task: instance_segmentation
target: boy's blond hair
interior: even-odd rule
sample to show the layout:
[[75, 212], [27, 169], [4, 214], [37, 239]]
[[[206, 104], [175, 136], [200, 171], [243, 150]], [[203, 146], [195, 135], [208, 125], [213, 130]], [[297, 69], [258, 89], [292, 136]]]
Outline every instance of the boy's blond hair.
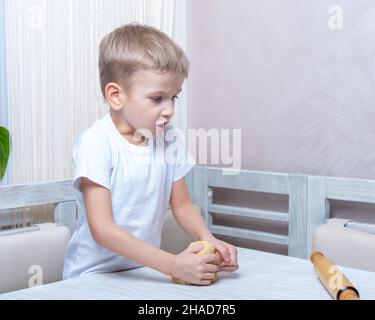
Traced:
[[150, 26], [135, 23], [131, 23], [118, 28], [107, 35], [101, 42], [99, 48], [99, 67], [101, 88], [104, 98], [106, 98], [105, 89], [106, 85], [111, 82], [115, 82], [127, 89], [130, 87], [131, 77], [136, 70], [143, 69], [147, 70], [152, 69], [164, 72], [182, 73], [187, 79], [189, 66], [189, 61], [184, 52], [168, 35]]

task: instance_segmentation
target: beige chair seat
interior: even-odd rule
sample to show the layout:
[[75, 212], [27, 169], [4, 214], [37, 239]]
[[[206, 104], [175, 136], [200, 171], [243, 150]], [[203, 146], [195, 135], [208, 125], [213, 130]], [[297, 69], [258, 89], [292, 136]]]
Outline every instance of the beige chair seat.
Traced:
[[40, 280], [45, 284], [63, 279], [62, 278], [63, 264], [65, 249], [71, 236], [68, 228], [64, 226], [60, 226], [53, 223], [34, 225], [33, 228], [27, 228], [22, 230], [8, 231], [0, 232], [0, 293], [31, 287], [34, 283], [41, 284]]
[[340, 219], [335, 218], [329, 220], [327, 224], [322, 225], [317, 228], [314, 234], [312, 250], [321, 252], [329, 259], [338, 265], [356, 268], [371, 271], [375, 271], [375, 235], [361, 231], [352, 229], [345, 227], [348, 222], [352, 220]]
[[190, 243], [194, 241], [190, 236], [183, 231], [176, 221], [171, 210], [169, 209], [164, 223], [161, 238], [161, 242], [160, 249], [164, 250], [173, 254], [177, 254], [181, 252], [187, 248]]

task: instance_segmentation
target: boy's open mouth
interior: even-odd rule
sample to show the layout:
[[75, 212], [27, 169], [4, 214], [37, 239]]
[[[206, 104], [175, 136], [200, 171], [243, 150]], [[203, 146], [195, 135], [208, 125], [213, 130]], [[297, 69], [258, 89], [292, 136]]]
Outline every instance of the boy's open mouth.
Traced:
[[157, 127], [161, 128], [165, 128], [165, 126], [170, 122], [168, 121], [161, 123], [156, 122], [158, 123], [156, 123]]

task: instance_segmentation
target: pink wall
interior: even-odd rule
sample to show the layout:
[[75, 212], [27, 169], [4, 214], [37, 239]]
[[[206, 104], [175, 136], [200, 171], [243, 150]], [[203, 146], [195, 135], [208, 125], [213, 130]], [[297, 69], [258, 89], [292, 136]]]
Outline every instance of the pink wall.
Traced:
[[192, 63], [188, 94], [188, 128], [242, 128], [242, 168], [246, 169], [375, 179], [375, 76], [375, 3], [371, 1], [335, 1], [334, 4], [341, 4], [344, 11], [344, 29], [337, 32], [328, 27], [328, 7], [333, 4], [324, 0], [305, 1], [295, 0], [204, 0], [187, 0], [188, 54]]

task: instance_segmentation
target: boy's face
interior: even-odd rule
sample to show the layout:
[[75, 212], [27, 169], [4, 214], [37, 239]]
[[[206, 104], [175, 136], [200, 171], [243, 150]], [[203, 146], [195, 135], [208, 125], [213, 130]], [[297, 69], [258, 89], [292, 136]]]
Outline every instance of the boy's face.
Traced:
[[174, 106], [176, 97], [181, 91], [182, 85], [185, 78], [184, 75], [166, 72], [162, 73], [155, 70], [138, 70], [132, 75], [131, 82], [128, 90], [121, 89], [119, 93], [119, 99], [121, 106], [119, 112], [122, 125], [128, 125], [130, 134], [140, 129], [147, 129], [151, 131], [153, 135], [157, 135], [164, 130], [164, 126], [170, 121], [174, 114]]

